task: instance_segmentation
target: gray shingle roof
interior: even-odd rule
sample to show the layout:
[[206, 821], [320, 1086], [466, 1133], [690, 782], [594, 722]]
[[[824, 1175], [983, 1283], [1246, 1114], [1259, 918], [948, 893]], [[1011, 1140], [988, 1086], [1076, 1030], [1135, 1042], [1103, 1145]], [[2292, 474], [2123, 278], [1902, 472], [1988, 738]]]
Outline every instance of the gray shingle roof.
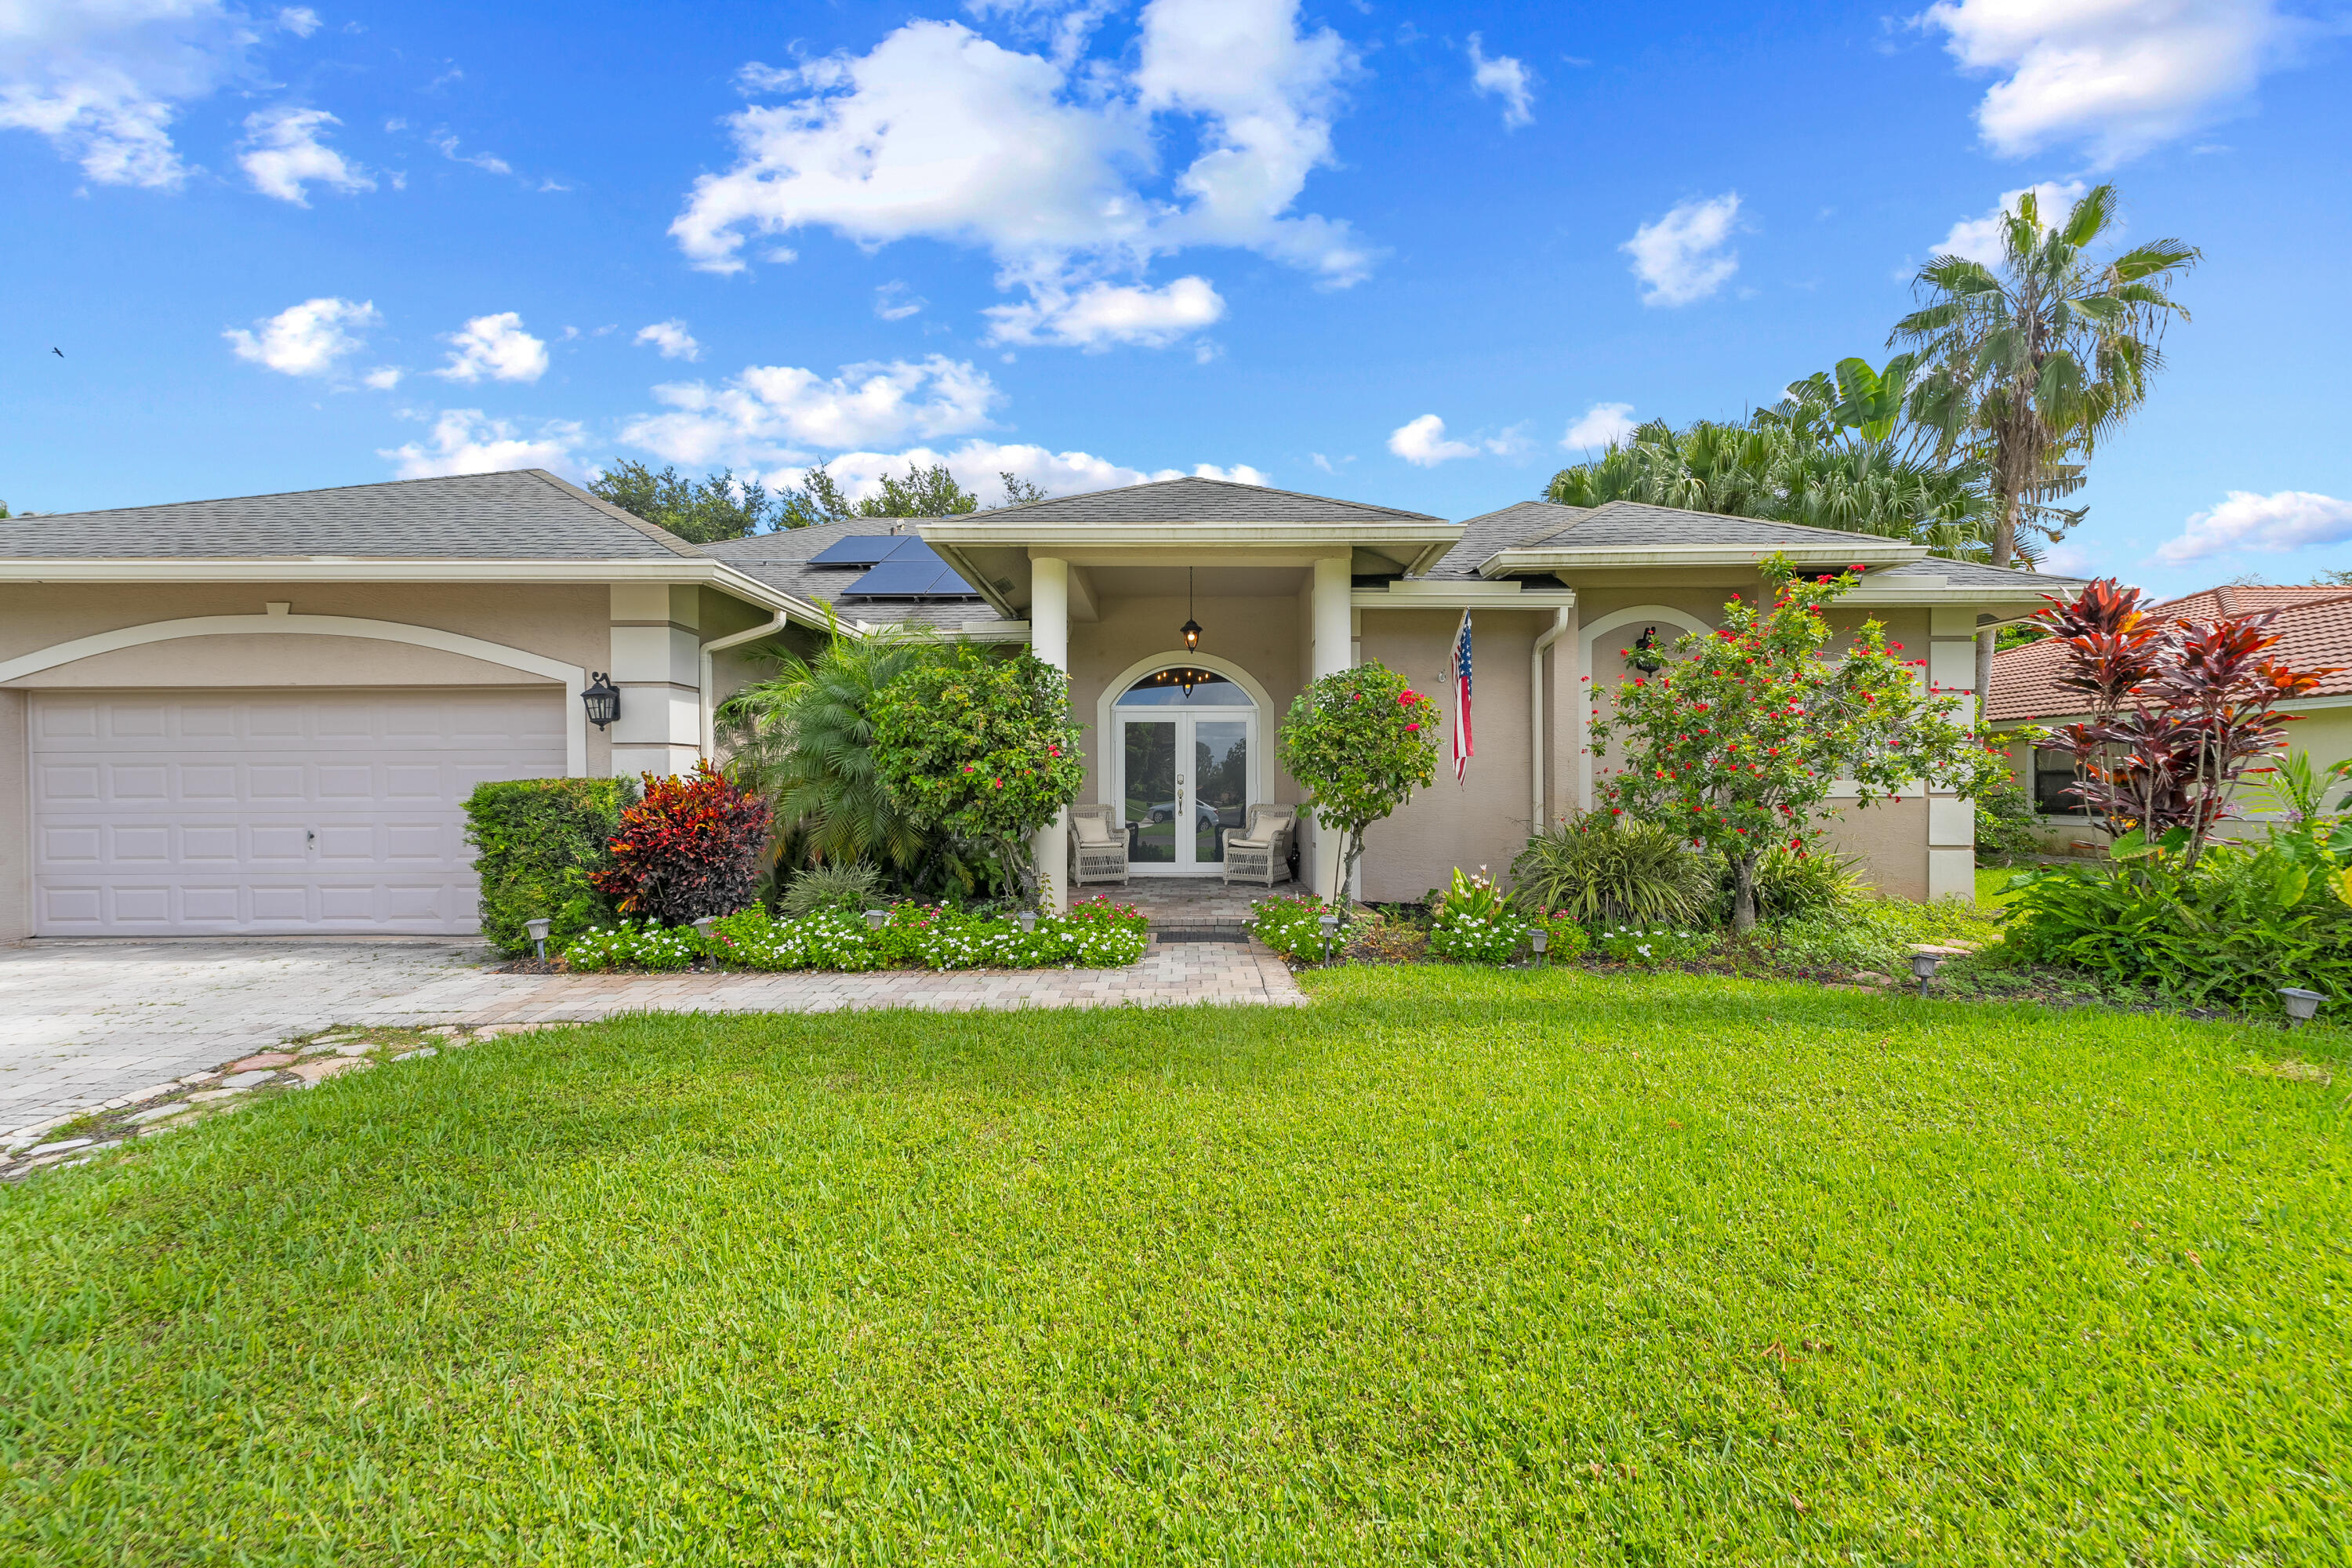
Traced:
[[1188, 477], [1067, 496], [971, 515], [957, 521], [1023, 523], [1257, 523], [1287, 524], [1443, 521], [1425, 514], [1229, 481]]
[[[1812, 526], [1694, 511], [1618, 500], [1590, 510], [1529, 500], [1465, 521], [1465, 538], [1427, 574], [1433, 578], [1475, 578], [1478, 567], [1504, 549], [1546, 546], [1568, 549], [1640, 549], [1662, 545], [1714, 544], [1762, 551], [1782, 548], [1815, 549], [1872, 537]], [[1901, 570], [1947, 577], [1954, 586], [2047, 585], [2053, 589], [2081, 585], [2077, 579], [1930, 557]]]
[[1589, 509], [1573, 508], [1543, 501], [1527, 501], [1464, 521], [1464, 536], [1426, 575], [1437, 579], [1475, 579], [1478, 566], [1501, 550], [1555, 531], [1589, 514]]
[[307, 558], [319, 556], [393, 559], [625, 560], [701, 557], [701, 551], [543, 470], [525, 469], [0, 521], [0, 558]]
[[982, 599], [945, 600], [839, 599], [840, 593], [864, 574], [861, 567], [811, 566], [809, 559], [845, 536], [887, 533], [895, 521], [903, 532], [912, 532], [917, 520], [858, 519], [713, 542], [703, 547], [705, 552], [772, 587], [814, 603], [834, 604], [842, 618], [877, 624], [914, 623], [950, 626], [997, 618], [997, 613]]

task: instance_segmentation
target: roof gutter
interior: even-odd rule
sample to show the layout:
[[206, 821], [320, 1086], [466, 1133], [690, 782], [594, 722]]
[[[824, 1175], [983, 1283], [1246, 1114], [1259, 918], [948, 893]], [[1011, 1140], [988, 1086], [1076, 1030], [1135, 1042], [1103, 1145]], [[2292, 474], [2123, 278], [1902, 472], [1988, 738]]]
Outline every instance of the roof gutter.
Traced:
[[1853, 544], [1770, 548], [1725, 546], [1721, 543], [1581, 548], [1534, 547], [1507, 549], [1496, 552], [1478, 566], [1479, 575], [1491, 579], [1513, 574], [1650, 567], [1758, 566], [1771, 555], [1780, 554], [1800, 567], [1859, 563], [1867, 565], [1899, 565], [1926, 558], [1927, 547], [1856, 535]]
[[1570, 629], [1570, 610], [1564, 606], [1554, 609], [1552, 624], [1533, 642], [1530, 665], [1531, 836], [1543, 832], [1546, 813], [1545, 755], [1544, 657], [1547, 651]]

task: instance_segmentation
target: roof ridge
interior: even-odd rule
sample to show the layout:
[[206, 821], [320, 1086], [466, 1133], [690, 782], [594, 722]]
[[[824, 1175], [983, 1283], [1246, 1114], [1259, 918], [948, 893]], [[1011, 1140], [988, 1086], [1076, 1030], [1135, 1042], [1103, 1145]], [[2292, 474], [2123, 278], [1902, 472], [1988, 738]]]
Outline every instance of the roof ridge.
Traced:
[[16, 512], [0, 522], [60, 521], [80, 517], [100, 517], [119, 512], [152, 510], [166, 508], [211, 505], [235, 501], [256, 501], [413, 485], [441, 483], [457, 480], [542, 471], [534, 469], [488, 470], [468, 474], [434, 475], [287, 490], [218, 496], [64, 511]]
[[[1045, 506], [1065, 504], [1089, 497], [1165, 488], [1179, 485], [1211, 485], [1239, 490], [1307, 500], [1415, 521], [1445, 521], [1433, 515], [1318, 494], [1200, 475], [1179, 475], [1169, 479], [1146, 480], [1131, 485], [1112, 485], [1001, 508], [984, 509], [975, 513], [959, 514], [966, 518], [996, 518]], [[944, 519], [929, 519], [918, 521], [952, 521]]]
[[503, 471], [526, 474], [538, 479], [615, 520], [625, 523], [653, 541], [663, 544], [677, 553], [688, 558], [716, 559], [667, 530], [646, 521], [543, 468], [530, 468]]

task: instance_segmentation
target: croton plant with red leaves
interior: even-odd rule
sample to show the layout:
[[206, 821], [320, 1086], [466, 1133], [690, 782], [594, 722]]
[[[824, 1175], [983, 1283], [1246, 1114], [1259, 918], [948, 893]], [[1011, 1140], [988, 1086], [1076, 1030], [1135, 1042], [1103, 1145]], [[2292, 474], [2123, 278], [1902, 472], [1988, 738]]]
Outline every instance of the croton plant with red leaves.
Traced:
[[2241, 813], [2231, 797], [2250, 768], [2285, 749], [2285, 726], [2297, 716], [2276, 710], [2279, 703], [2311, 693], [2340, 667], [2294, 668], [2271, 656], [2279, 640], [2272, 611], [2209, 620], [2159, 620], [2144, 608], [2141, 592], [2109, 578], [2092, 583], [2071, 603], [2054, 600], [2037, 618], [2063, 650], [2059, 686], [2084, 696], [2089, 718], [2050, 732], [2042, 742], [2074, 758], [2077, 779], [2070, 791], [2114, 839], [2119, 859], [2162, 850], [2179, 850], [2184, 869], [2192, 868], [2218, 823]]
[[644, 796], [622, 816], [619, 834], [609, 841], [614, 868], [591, 876], [598, 889], [614, 900], [619, 911], [671, 926], [733, 913], [751, 905], [763, 868], [770, 820], [769, 805], [730, 782], [705, 760], [689, 775], [661, 778], [643, 774]]

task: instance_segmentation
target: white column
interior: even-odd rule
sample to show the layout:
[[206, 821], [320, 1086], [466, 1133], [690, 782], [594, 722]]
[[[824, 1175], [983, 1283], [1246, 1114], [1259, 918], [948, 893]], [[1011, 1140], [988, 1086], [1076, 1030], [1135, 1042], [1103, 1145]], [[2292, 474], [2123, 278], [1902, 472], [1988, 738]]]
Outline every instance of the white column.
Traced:
[[[1032, 591], [1030, 610], [1031, 648], [1036, 658], [1068, 673], [1069, 567], [1066, 559], [1039, 556], [1032, 560]], [[1039, 830], [1032, 839], [1032, 855], [1038, 870], [1051, 881], [1050, 909], [1057, 911], [1066, 910], [1069, 901], [1066, 812], [1060, 812], [1053, 823]]]
[[[1940, 791], [1930, 791], [1927, 800], [1927, 893], [1929, 898], [1956, 897], [1974, 901], [1974, 803]], [[1964, 693], [1955, 722], [1973, 724], [1977, 711], [1975, 621], [1974, 610], [1931, 609], [1928, 679], [1948, 693]]]
[[[1314, 565], [1310, 595], [1311, 678], [1317, 679], [1346, 670], [1354, 665], [1353, 625], [1349, 556], [1318, 557]], [[1313, 839], [1313, 890], [1336, 902], [1339, 899], [1340, 836], [1317, 823]]]
[[650, 773], [661, 777], [690, 771], [700, 753], [700, 694], [698, 588], [656, 583], [611, 584], [610, 679], [621, 693], [621, 714], [610, 731], [611, 771], [617, 777]]

